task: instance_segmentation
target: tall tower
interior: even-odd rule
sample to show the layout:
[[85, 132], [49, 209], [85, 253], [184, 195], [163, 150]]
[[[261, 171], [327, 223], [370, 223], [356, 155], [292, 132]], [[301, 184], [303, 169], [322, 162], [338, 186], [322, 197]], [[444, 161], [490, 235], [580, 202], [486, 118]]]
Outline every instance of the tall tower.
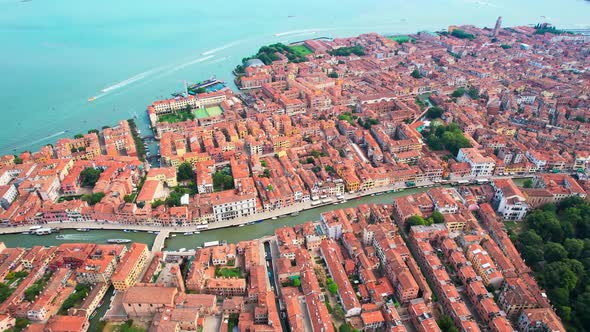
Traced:
[[502, 18], [500, 15], [497, 20], [495, 26], [495, 27], [493, 31], [493, 37], [496, 37], [498, 33], [501, 28], [502, 22]]

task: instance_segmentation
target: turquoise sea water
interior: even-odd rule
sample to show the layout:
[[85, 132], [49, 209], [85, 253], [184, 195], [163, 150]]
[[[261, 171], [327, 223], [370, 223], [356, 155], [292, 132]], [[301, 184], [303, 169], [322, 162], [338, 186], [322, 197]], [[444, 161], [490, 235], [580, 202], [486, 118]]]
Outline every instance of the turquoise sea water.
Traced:
[[[472, 24], [480, 26], [493, 26], [497, 17], [503, 16], [504, 25], [519, 25], [548, 21], [560, 27], [578, 28], [590, 26], [590, 2], [581, 0], [534, 1], [530, 0], [313, 0], [286, 1], [254, 0], [247, 1], [145, 0], [104, 0], [98, 1], [48, 0], [0, 0], [0, 154], [37, 148], [64, 136], [112, 124], [137, 114], [145, 122], [145, 107], [155, 99], [168, 97], [171, 92], [182, 90], [183, 80], [194, 82], [214, 75], [231, 82], [231, 69], [245, 56], [252, 54], [263, 43], [290, 42], [323, 36], [350, 36], [365, 32], [400, 33], [443, 29], [452, 24]], [[91, 103], [86, 100], [97, 95], [97, 100]]]

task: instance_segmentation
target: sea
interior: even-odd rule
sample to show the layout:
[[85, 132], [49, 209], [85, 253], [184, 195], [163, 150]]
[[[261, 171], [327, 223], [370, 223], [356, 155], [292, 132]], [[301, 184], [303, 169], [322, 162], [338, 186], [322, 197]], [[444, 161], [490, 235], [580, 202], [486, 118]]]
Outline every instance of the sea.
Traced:
[[[446, 29], [450, 25], [471, 24], [483, 27], [493, 27], [498, 16], [502, 16], [504, 27], [549, 22], [561, 28], [590, 28], [590, 2], [582, 0], [303, 0], [296, 1], [260, 0], [205, 1], [201, 0], [112, 0], [90, 1], [68, 0], [0, 0], [0, 154], [17, 153], [27, 150], [35, 150], [58, 139], [108, 125], [116, 125], [118, 121], [136, 117], [141, 129], [147, 127], [146, 106], [155, 100], [170, 97], [171, 93], [183, 90], [184, 82], [197, 82], [214, 76], [227, 82], [232, 82], [231, 70], [245, 57], [254, 53], [261, 45], [279, 42], [288, 43], [312, 38], [353, 36], [362, 33], [402, 34]], [[90, 97], [96, 97], [95, 102], [87, 102]]]

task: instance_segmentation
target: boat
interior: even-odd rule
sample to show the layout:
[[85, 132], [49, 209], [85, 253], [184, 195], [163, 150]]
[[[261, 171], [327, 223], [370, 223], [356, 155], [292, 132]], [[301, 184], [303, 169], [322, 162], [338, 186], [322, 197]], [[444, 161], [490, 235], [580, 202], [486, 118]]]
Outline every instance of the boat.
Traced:
[[171, 234], [171, 237], [176, 237], [178, 235], [174, 234]]
[[159, 235], [160, 232], [158, 231], [156, 231], [152, 234]]
[[153, 234], [155, 232], [153, 231], [148, 231], [149, 234]]
[[76, 231], [81, 232], [88, 232], [91, 230], [87, 228], [77, 228]]
[[94, 311], [89, 318], [89, 319], [93, 319], [95, 316], [97, 312], [95, 311]]
[[134, 233], [137, 233], [139, 231], [137, 230], [133, 230]]
[[238, 225], [238, 227], [244, 227], [245, 225], [246, 224], [242, 224]]
[[200, 231], [196, 231], [192, 234], [200, 234]]
[[88, 98], [88, 102], [92, 102], [96, 100], [97, 98], [98, 97], [94, 96], [90, 98]]
[[58, 235], [55, 237], [57, 240], [61, 240], [66, 239], [65, 235]]
[[279, 219], [276, 217], [277, 216], [270, 218], [273, 220]]
[[261, 223], [265, 220], [258, 220], [256, 221], [254, 222], [256, 223]]
[[30, 233], [30, 234], [39, 235], [37, 236], [47, 235], [52, 233], [52, 229], [50, 228], [39, 228]]
[[339, 203], [340, 202], [337, 202], [333, 203], [333, 205], [338, 205]]
[[186, 232], [182, 235], [189, 236], [195, 234], [192, 232]]
[[131, 230], [125, 229], [122, 231], [127, 233], [132, 231]]
[[31, 231], [37, 230], [42, 228], [42, 226], [32, 226], [28, 229]]
[[133, 241], [129, 239], [109, 239], [108, 238], [107, 243], [111, 243], [118, 244], [129, 243]]
[[25, 231], [21, 233], [21, 234], [27, 235], [31, 233], [27, 231]]

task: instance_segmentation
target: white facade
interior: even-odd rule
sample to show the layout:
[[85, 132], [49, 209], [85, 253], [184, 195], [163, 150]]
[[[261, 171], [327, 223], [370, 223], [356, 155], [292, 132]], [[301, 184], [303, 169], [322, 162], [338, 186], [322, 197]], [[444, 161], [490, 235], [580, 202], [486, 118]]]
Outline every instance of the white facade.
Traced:
[[221, 221], [228, 220], [244, 216], [248, 216], [256, 213], [256, 202], [255, 197], [252, 197], [241, 200], [237, 200], [232, 202], [227, 202], [220, 204], [214, 205], [213, 209], [216, 221]]
[[2, 195], [0, 198], [0, 205], [5, 209], [7, 209], [16, 198], [18, 196], [18, 192], [16, 188], [12, 183], [11, 185], [7, 186], [6, 190]]
[[501, 188], [497, 188], [494, 197], [494, 201], [497, 205], [497, 210], [504, 220], [519, 221], [523, 219], [529, 209], [529, 205], [525, 202], [525, 198], [519, 195], [505, 196]]
[[457, 160], [461, 162], [466, 162], [470, 164], [471, 168], [471, 172], [470, 176], [478, 178], [483, 178], [492, 176], [494, 171], [495, 163], [494, 159], [490, 157], [483, 157], [476, 149], [472, 148], [461, 148], [457, 156]]

